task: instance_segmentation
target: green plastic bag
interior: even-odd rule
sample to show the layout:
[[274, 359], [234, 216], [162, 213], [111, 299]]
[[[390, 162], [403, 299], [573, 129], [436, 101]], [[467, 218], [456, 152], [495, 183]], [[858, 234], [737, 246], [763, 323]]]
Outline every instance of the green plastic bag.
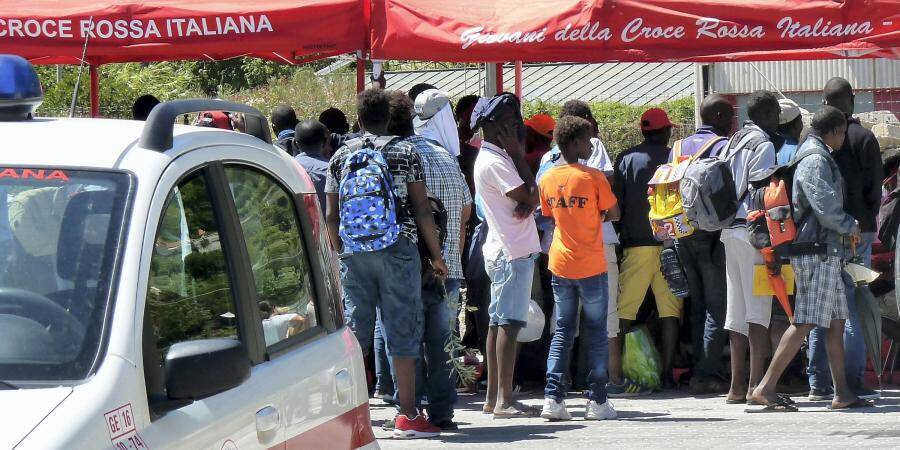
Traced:
[[661, 387], [661, 358], [646, 328], [641, 326], [626, 334], [623, 355], [623, 370], [625, 376], [647, 386], [652, 389], [657, 390]]

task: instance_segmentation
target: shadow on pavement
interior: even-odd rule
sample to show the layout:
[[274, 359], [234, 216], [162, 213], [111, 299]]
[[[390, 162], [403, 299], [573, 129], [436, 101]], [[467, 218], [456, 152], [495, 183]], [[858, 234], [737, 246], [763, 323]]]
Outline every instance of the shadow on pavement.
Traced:
[[466, 427], [464, 433], [454, 434], [443, 434], [437, 441], [448, 443], [507, 443], [525, 441], [556, 439], [555, 433], [585, 428], [585, 425], [566, 423], [549, 424], [529, 424], [482, 427]]

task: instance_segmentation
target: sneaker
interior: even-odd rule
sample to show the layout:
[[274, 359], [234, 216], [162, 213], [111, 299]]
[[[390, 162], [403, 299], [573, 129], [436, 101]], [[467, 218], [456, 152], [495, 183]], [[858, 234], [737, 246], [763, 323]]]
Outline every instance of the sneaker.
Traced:
[[393, 437], [397, 439], [405, 439], [428, 438], [440, 435], [441, 429], [428, 422], [425, 417], [419, 414], [414, 418], [410, 418], [403, 414], [398, 414], [395, 419], [395, 427], [393, 431]]
[[589, 400], [586, 406], [585, 415], [585, 420], [605, 420], [617, 418], [617, 413], [612, 404], [608, 399], [604, 404], [599, 404], [593, 400]]
[[395, 419], [387, 419], [381, 426], [382, 430], [387, 431], [393, 431], [395, 428]]
[[863, 387], [861, 388], [854, 389], [854, 394], [859, 398], [865, 400], [872, 400], [881, 399], [881, 395], [880, 392]]
[[540, 416], [549, 421], [567, 421], [573, 419], [567, 410], [565, 405], [564, 400], [557, 401], [552, 398], [545, 398], [544, 404]]
[[618, 385], [611, 382], [607, 384], [607, 389], [608, 397], [615, 398], [622, 398], [651, 395], [652, 391], [649, 387], [631, 379], [626, 377], [624, 379], [622, 384]]
[[443, 431], [459, 431], [459, 426], [452, 419], [432, 420], [429, 418], [429, 422], [433, 425], [439, 428]]
[[376, 392], [374, 397], [381, 399], [384, 404], [391, 405], [395, 405], [394, 396], [393, 394], [382, 393], [380, 392]]
[[822, 401], [829, 401], [833, 399], [834, 395], [832, 389], [824, 390], [813, 388], [809, 392], [809, 401], [817, 402]]

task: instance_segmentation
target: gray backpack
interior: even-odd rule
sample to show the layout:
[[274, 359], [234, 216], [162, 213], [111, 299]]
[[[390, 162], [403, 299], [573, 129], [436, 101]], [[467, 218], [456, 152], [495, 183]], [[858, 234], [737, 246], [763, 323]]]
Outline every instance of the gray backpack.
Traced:
[[722, 153], [716, 157], [699, 159], [690, 165], [680, 183], [680, 190], [684, 212], [687, 217], [696, 227], [706, 231], [716, 231], [721, 230], [733, 224], [740, 205], [749, 192], [747, 188], [739, 196], [735, 188], [735, 180], [730, 165], [734, 157], [742, 151], [755, 150], [765, 139], [754, 130], [745, 128], [734, 135]]

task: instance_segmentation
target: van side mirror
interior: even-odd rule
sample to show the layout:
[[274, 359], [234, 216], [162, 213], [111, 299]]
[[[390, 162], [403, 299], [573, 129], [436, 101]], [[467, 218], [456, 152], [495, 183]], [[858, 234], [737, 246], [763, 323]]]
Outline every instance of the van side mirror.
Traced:
[[182, 342], [172, 345], [166, 354], [165, 369], [165, 380], [167, 395], [170, 400], [183, 400], [188, 402], [208, 397], [240, 385], [250, 376], [251, 363], [243, 344], [235, 339], [219, 338]]

